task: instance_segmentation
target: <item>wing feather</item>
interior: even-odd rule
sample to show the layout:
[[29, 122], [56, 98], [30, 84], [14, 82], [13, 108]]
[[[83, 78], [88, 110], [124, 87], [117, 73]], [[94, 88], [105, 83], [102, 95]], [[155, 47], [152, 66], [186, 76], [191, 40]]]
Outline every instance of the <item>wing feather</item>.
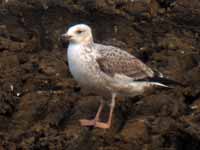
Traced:
[[115, 47], [111, 46], [107, 46], [98, 44], [95, 48], [97, 49], [100, 55], [100, 57], [96, 60], [99, 65], [100, 69], [105, 73], [110, 76], [115, 76], [113, 75], [120, 74], [125, 75], [132, 78], [134, 80], [139, 80], [151, 77], [153, 77], [154, 73], [151, 68], [150, 68], [147, 66], [141, 61], [134, 56], [130, 54], [127, 52]]

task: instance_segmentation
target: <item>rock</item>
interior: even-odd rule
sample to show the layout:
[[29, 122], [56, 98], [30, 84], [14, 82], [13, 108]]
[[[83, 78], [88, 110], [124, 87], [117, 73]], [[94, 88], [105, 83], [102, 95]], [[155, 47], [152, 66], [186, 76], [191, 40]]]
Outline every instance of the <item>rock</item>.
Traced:
[[192, 41], [191, 43], [190, 40], [186, 39], [183, 38], [185, 37], [175, 36], [177, 35], [167, 33], [164, 39], [162, 36], [162, 40], [161, 38], [159, 45], [161, 48], [168, 49], [176, 50], [177, 49], [185, 50], [189, 49], [193, 49]]
[[57, 78], [61, 77], [65, 77], [67, 74], [67, 67], [64, 61], [56, 59], [56, 58], [49, 56], [42, 58], [40, 63], [39, 66], [39, 70], [40, 68], [41, 72], [46, 74], [47, 75], [51, 75], [59, 77]]
[[121, 132], [120, 134], [122, 135], [124, 140], [127, 142], [134, 142], [132, 141], [143, 142], [146, 138], [147, 140], [148, 132], [147, 134], [147, 129], [145, 124], [145, 120], [141, 119], [132, 119], [134, 120], [129, 120], [124, 127], [124, 128]]

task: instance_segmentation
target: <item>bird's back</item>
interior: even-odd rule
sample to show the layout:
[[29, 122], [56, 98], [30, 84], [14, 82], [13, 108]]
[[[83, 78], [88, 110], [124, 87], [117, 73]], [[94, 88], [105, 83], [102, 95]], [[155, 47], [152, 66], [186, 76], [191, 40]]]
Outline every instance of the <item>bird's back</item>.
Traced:
[[113, 76], [116, 74], [126, 75], [134, 80], [142, 79], [147, 77], [151, 77], [155, 74], [154, 73], [151, 68], [150, 68], [141, 61], [134, 56], [124, 50], [121, 49], [113, 46], [108, 46], [100, 44], [95, 44], [95, 48], [98, 52], [100, 55], [100, 56], [97, 60], [97, 62], [99, 65], [102, 71], [103, 71], [109, 75]]

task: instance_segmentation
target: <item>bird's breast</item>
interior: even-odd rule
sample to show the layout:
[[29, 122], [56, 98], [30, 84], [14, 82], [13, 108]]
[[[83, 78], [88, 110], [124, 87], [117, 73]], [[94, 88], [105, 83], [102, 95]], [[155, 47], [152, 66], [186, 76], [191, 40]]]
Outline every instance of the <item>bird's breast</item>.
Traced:
[[92, 62], [90, 55], [84, 52], [83, 48], [85, 48], [78, 45], [69, 45], [67, 55], [69, 68], [71, 73], [75, 79], [76, 80], [81, 84], [88, 84], [91, 78], [91, 74], [90, 74]]

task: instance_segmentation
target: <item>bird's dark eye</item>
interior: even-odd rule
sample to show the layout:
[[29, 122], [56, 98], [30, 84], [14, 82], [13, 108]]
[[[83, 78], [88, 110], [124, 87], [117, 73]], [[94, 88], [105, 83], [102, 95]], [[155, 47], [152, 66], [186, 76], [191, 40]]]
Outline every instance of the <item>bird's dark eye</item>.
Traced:
[[80, 33], [84, 32], [81, 30], [77, 30], [76, 33], [80, 34]]

